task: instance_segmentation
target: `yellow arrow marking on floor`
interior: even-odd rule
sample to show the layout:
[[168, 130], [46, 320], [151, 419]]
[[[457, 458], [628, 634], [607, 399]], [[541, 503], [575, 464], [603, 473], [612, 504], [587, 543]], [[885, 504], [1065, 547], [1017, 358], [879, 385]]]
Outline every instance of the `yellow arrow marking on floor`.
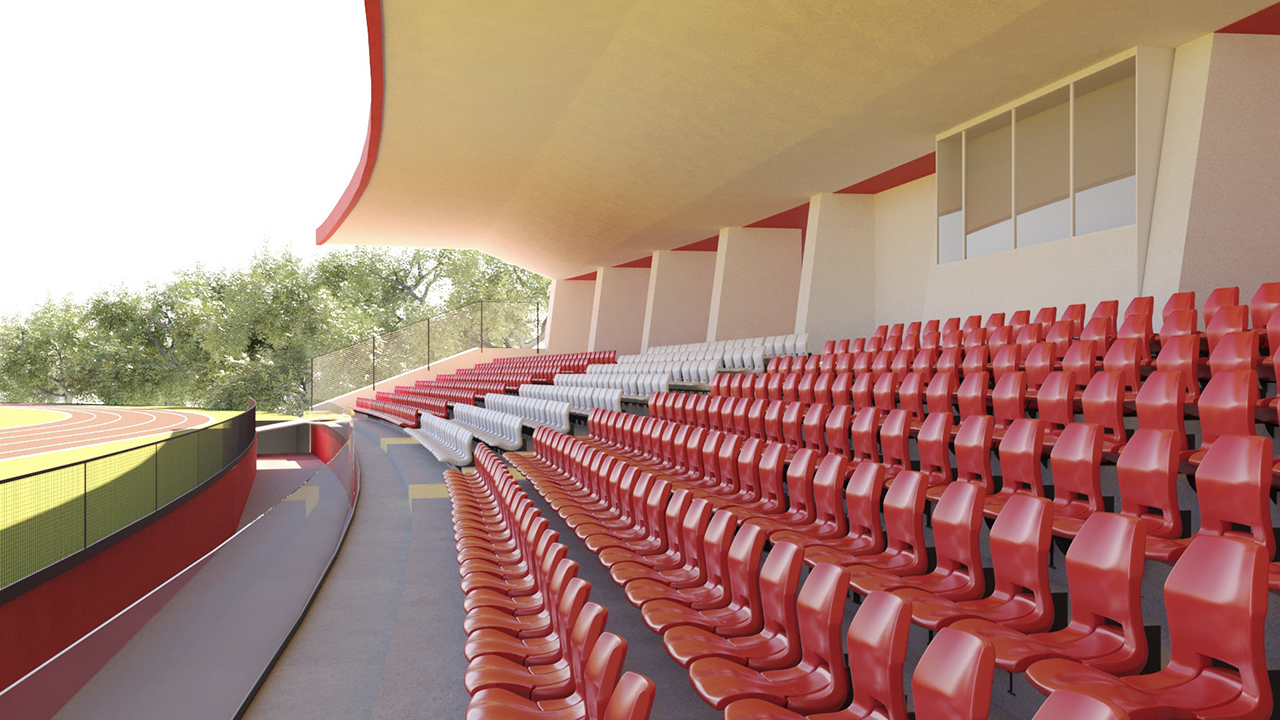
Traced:
[[387, 452], [390, 445], [413, 444], [419, 444], [418, 441], [412, 438], [384, 438], [380, 440], [381, 448], [384, 452]]
[[410, 484], [408, 487], [412, 509], [412, 501], [419, 499], [445, 499], [449, 498], [446, 485], [442, 483], [429, 483], [425, 484]]
[[287, 501], [301, 501], [305, 502], [305, 513], [308, 517], [310, 513], [318, 503], [319, 499], [319, 487], [314, 485], [303, 485], [284, 499]]

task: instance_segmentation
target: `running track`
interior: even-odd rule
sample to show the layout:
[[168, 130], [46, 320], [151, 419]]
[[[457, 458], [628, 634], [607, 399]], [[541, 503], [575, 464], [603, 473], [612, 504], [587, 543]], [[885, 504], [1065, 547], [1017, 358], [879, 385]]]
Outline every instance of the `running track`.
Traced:
[[212, 417], [202, 413], [176, 410], [109, 407], [85, 408], [81, 407], [30, 405], [25, 407], [53, 411], [66, 415], [63, 419], [32, 425], [0, 429], [0, 460], [36, 455], [133, 439], [196, 427], [211, 422]]

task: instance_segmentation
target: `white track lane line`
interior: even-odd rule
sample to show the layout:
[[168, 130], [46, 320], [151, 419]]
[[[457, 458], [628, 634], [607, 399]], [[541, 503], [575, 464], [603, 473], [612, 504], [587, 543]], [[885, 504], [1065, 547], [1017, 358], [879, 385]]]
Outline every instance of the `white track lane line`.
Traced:
[[[72, 448], [84, 448], [95, 447], [147, 436], [202, 426], [215, 419], [211, 416], [203, 413], [170, 411], [155, 411], [169, 416], [169, 421], [154, 425], [151, 423], [160, 423], [161, 419], [158, 415], [150, 411], [140, 410], [123, 411], [149, 417], [151, 421], [143, 422], [132, 422], [122, 427], [113, 424], [103, 430], [78, 434], [75, 438], [57, 443], [46, 443], [27, 447], [19, 451], [0, 452], [0, 460], [44, 455]], [[85, 442], [105, 433], [110, 436], [97, 442]], [[123, 415], [110, 411], [101, 411], [107, 415], [113, 415], [119, 420], [124, 420]], [[189, 424], [194, 418], [201, 418], [205, 421], [194, 426]], [[119, 432], [130, 428], [140, 428], [132, 432]]]

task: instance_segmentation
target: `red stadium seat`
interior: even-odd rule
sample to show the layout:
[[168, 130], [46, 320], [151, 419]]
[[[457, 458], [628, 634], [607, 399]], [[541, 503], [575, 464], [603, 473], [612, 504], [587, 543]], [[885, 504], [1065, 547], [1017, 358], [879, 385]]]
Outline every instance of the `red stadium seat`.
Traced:
[[1070, 619], [1063, 630], [1028, 635], [984, 619], [964, 619], [949, 627], [984, 637], [994, 645], [997, 667], [1012, 673], [1022, 672], [1034, 662], [1050, 658], [1069, 658], [1110, 673], [1126, 674], [1139, 670], [1147, 659], [1147, 648], [1141, 605], [1144, 533], [1142, 524], [1135, 519], [1101, 512], [1088, 518], [1071, 544], [1065, 559], [1070, 597]]
[[1265, 550], [1255, 543], [1227, 537], [1198, 536], [1172, 569], [1165, 583], [1165, 604], [1171, 643], [1169, 664], [1154, 674], [1120, 677], [1070, 660], [1053, 659], [1036, 662], [1027, 671], [1027, 679], [1043, 692], [1070, 690], [1103, 699], [1133, 715], [1143, 713], [1155, 717], [1184, 716], [1262, 720], [1271, 716], [1273, 700], [1266, 665], [1264, 645], [1267, 596]]
[[1054, 618], [1054, 607], [1050, 594], [1048, 566], [1052, 512], [1048, 499], [1019, 494], [1011, 498], [991, 529], [990, 542], [994, 573], [993, 593], [985, 598], [953, 602], [916, 589], [900, 589], [892, 592], [912, 602], [913, 623], [935, 631], [966, 617], [983, 618], [1023, 632], [1038, 632], [1048, 629]]
[[1002, 483], [999, 492], [989, 495], [985, 500], [984, 514], [993, 518], [999, 516], [1008, 502], [1017, 495], [1030, 495], [1040, 498], [1045, 497], [1041, 469], [1041, 459], [1044, 447], [1043, 427], [1038, 419], [1023, 419], [1014, 422], [1006, 432], [999, 444], [999, 455], [1002, 474]]

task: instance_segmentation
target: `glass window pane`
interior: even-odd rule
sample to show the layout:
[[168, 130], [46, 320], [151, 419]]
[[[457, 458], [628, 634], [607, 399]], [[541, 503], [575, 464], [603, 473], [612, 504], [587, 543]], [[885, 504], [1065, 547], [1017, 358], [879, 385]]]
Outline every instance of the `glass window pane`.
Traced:
[[1135, 223], [1136, 210], [1133, 178], [1136, 166], [1135, 64], [1132, 58], [1076, 82], [1074, 160], [1076, 203], [1076, 235]]
[[1023, 247], [1068, 237], [1071, 232], [1070, 201], [1070, 92], [1067, 86], [1028, 102], [1016, 109], [1015, 143], [1016, 181], [1015, 198], [1017, 213], [1017, 246]]
[[1136, 223], [1136, 177], [1131, 175], [1120, 179], [1079, 192], [1076, 196], [1076, 234], [1081, 235]]
[[[973, 257], [990, 252], [1013, 249], [1011, 217], [1012, 213], [1012, 132], [1011, 113], [1004, 113], [971, 128], [965, 132], [965, 230], [968, 238], [966, 257]], [[994, 227], [1002, 224], [1006, 225], [1003, 230]], [[998, 245], [1003, 237], [1003, 246]]]
[[944, 263], [958, 261], [964, 259], [963, 246], [964, 241], [961, 222], [962, 213], [957, 211], [940, 217], [938, 221], [938, 263]]
[[936, 165], [938, 216], [938, 263], [949, 262], [963, 259], [962, 194], [963, 136], [958, 134], [939, 141], [937, 145]]

